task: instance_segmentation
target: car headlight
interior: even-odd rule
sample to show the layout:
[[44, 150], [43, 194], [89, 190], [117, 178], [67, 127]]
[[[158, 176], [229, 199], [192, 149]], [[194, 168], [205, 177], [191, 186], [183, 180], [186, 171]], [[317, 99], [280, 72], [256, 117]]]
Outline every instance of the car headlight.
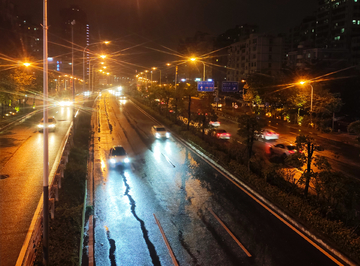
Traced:
[[43, 124], [39, 124], [38, 126], [39, 128], [43, 128]]
[[55, 126], [55, 124], [49, 124], [49, 128], [54, 128]]
[[156, 138], [160, 138], [160, 134], [158, 133], [155, 134]]
[[166, 132], [166, 138], [169, 138], [170, 137], [170, 133], [168, 132]]
[[125, 158], [124, 161], [124, 163], [129, 163], [130, 162], [129, 158]]
[[116, 162], [116, 160], [112, 158], [111, 160], [110, 158], [110, 163], [113, 164], [117, 163]]

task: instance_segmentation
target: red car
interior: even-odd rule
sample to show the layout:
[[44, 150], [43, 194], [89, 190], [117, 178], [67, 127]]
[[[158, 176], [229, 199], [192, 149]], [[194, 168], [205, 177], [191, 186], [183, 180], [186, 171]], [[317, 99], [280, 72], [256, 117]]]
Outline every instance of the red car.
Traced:
[[217, 137], [215, 138], [229, 140], [231, 136], [232, 135], [225, 130], [221, 129], [216, 129], [218, 130], [214, 130], [212, 133], [212, 136]]

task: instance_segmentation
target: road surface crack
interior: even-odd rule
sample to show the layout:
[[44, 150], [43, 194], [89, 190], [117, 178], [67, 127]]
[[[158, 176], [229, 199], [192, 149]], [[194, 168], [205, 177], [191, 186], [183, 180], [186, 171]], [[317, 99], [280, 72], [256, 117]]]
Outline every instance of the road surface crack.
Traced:
[[108, 229], [107, 231], [107, 237], [109, 242], [110, 248], [109, 253], [109, 257], [111, 262], [111, 266], [116, 266], [115, 253], [116, 247], [115, 242], [116, 241], [110, 238], [110, 233]]
[[129, 193], [130, 189], [130, 187], [127, 182], [127, 180], [124, 174], [122, 175], [124, 183], [124, 184], [126, 188], [124, 195], [126, 195], [128, 198], [130, 202], [131, 207], [131, 211], [136, 220], [139, 221], [143, 235], [143, 237], [149, 250], [153, 265], [157, 265], [155, 266], [161, 265], [160, 261], [155, 248], [153, 244], [150, 240], [148, 234], [148, 232], [145, 225], [145, 222], [138, 217], [135, 210], [136, 206], [136, 202], [135, 201]]

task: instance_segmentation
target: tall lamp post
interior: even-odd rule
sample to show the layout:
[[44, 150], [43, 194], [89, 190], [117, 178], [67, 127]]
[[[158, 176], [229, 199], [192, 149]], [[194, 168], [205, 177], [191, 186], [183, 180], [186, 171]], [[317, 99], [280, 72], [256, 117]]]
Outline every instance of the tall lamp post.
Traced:
[[48, 251], [49, 247], [48, 240], [49, 239], [48, 232], [49, 222], [48, 218], [49, 204], [49, 199], [48, 178], [49, 172], [48, 149], [48, 126], [47, 128], [48, 120], [48, 113], [47, 109], [48, 97], [48, 47], [47, 42], [48, 42], [47, 7], [47, 0], [43, 0], [43, 122], [44, 120], [43, 127], [44, 125], [43, 132], [44, 132], [43, 137], [43, 262], [45, 266], [49, 265], [49, 256]]
[[312, 120], [313, 104], [313, 87], [309, 81], [301, 81], [299, 82], [302, 86], [303, 85], [307, 83], [311, 88], [311, 96], [310, 111], [310, 121], [312, 127], [313, 123], [312, 125]]
[[[107, 44], [111, 43], [108, 41], [101, 41], [103, 42], [98, 42], [86, 45], [83, 50], [83, 93], [85, 90], [86, 77], [84, 76], [86, 76], [85, 65], [85, 54], [86, 50], [89, 46], [101, 43]], [[89, 60], [89, 84], [90, 82], [90, 61], [92, 60]]]
[[[91, 80], [92, 76], [91, 75], [91, 61], [97, 59], [95, 58], [90, 60], [89, 61], [89, 91], [90, 91], [94, 92], [91, 90], [91, 82], [92, 84]], [[100, 55], [99, 57], [103, 59], [107, 58], [106, 57], [106, 55]], [[93, 86], [92, 87], [93, 89]]]
[[[161, 69], [158, 69], [160, 73], [159, 81], [160, 87], [161, 85]], [[151, 68], [155, 71], [157, 68], [155, 67]]]
[[[205, 63], [203, 61], [199, 61], [203, 64], [203, 78], [202, 78], [204, 82], [206, 77], [206, 71], [205, 73], [206, 68], [205, 67]], [[198, 61], [198, 59], [196, 58], [190, 58], [190, 60], [194, 62], [194, 61]]]

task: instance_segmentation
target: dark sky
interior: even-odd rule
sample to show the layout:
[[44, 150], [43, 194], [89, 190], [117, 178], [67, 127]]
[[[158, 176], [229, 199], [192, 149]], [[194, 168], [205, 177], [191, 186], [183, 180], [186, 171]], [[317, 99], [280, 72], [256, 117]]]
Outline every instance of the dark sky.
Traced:
[[[130, 40], [132, 36], [137, 36], [133, 44], [142, 42], [155, 43], [176, 49], [179, 39], [192, 36], [198, 30], [210, 33], [214, 37], [239, 24], [256, 24], [260, 26], [260, 31], [274, 34], [287, 31], [291, 27], [298, 25], [305, 16], [313, 14], [317, 7], [317, 1], [313, 0], [48, 0], [50, 25], [59, 19], [59, 10], [63, 7], [67, 7], [71, 4], [77, 4], [86, 12], [91, 29], [92, 38], [94, 41], [108, 39], [125, 39]], [[11, 0], [18, 5], [19, 14], [31, 13], [34, 21], [42, 21], [42, 0]]]
[[[258, 24], [262, 32], [275, 33], [286, 31], [288, 27], [298, 25], [303, 17], [310, 15], [316, 10], [317, 1], [313, 0], [101, 0], [48, 0], [49, 19], [59, 16], [57, 10], [72, 4], [78, 4], [87, 14], [95, 39], [100, 37], [107, 38], [119, 38], [126, 34], [138, 34], [157, 42], [168, 44], [177, 43], [178, 38], [191, 36], [198, 30], [207, 32], [215, 36], [238, 24]], [[35, 20], [41, 20], [42, 0], [12, 0], [18, 7], [20, 13], [32, 13]]]

